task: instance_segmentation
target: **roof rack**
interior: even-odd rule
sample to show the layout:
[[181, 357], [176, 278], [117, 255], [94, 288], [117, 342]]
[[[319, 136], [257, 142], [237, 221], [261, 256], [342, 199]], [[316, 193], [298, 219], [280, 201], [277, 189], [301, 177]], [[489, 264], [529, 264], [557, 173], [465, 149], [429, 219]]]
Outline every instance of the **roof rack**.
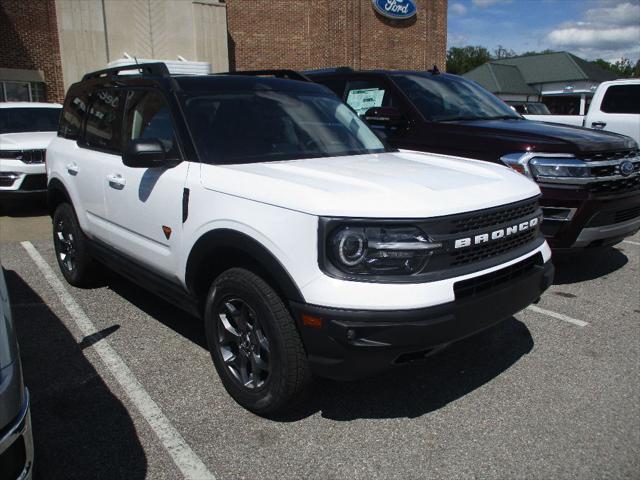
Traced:
[[259, 76], [272, 76], [277, 78], [295, 80], [308, 82], [312, 82], [307, 76], [294, 70], [284, 69], [271, 69], [269, 70], [262, 70], [240, 71], [226, 72], [222, 73], [218, 73], [215, 75], [236, 75]]
[[145, 63], [126, 65], [104, 69], [88, 73], [83, 76], [82, 81], [93, 79], [113, 77], [124, 71], [138, 70], [141, 75], [151, 75], [167, 78], [171, 77], [169, 71], [165, 63], [159, 62], [154, 63]]

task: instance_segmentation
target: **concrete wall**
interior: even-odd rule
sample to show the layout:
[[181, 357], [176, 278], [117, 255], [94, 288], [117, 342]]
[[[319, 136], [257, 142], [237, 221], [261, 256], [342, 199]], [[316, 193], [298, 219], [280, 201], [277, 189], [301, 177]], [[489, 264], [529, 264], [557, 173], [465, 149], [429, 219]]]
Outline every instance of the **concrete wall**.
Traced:
[[213, 71], [228, 71], [226, 6], [213, 0], [56, 0], [56, 8], [65, 88], [82, 77], [84, 73], [105, 67], [108, 62], [122, 58], [126, 53], [133, 57], [166, 60], [177, 60], [179, 55], [190, 61], [204, 61], [212, 64]]

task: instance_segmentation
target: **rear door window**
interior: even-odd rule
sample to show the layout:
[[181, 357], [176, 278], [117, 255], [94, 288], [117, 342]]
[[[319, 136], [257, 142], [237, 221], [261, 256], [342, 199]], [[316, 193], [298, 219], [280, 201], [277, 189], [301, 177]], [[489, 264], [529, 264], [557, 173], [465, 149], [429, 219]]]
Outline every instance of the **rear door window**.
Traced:
[[122, 150], [121, 133], [121, 123], [123, 99], [123, 92], [114, 90], [99, 90], [93, 95], [87, 114], [84, 142], [86, 146], [91, 147], [111, 153], [120, 154]]
[[348, 82], [345, 94], [345, 100], [347, 104], [356, 111], [359, 116], [363, 116], [369, 108], [380, 107], [395, 106], [391, 93], [387, 87], [381, 82], [374, 80], [357, 80]]
[[609, 87], [606, 92], [602, 101], [601, 110], [606, 113], [631, 114], [640, 114], [640, 84], [635, 84], [631, 85], [614, 85]]
[[86, 114], [88, 103], [88, 96], [84, 93], [71, 91], [65, 103], [63, 111], [60, 119], [60, 123], [58, 131], [58, 136], [77, 141], [80, 137], [82, 126]]

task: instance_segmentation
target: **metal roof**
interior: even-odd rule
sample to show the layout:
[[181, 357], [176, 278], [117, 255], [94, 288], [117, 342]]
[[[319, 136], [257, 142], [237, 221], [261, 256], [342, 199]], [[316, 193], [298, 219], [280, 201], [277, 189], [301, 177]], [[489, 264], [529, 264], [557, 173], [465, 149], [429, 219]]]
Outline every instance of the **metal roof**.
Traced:
[[616, 75], [597, 66], [568, 52], [554, 52], [548, 53], [522, 56], [492, 61], [492, 64], [516, 66], [527, 84], [574, 81], [580, 80], [598, 82], [616, 79]]
[[475, 81], [491, 92], [499, 94], [513, 94], [536, 95], [540, 93], [526, 83], [518, 67], [511, 65], [505, 65], [491, 62], [482, 65], [471, 71], [463, 75], [466, 78]]

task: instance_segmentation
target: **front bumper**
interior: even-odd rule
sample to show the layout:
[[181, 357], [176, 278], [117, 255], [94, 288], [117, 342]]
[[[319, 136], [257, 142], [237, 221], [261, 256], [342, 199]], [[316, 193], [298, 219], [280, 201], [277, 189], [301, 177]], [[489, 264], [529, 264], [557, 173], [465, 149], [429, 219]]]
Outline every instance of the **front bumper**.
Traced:
[[5, 199], [32, 197], [40, 197], [46, 193], [47, 185], [45, 163], [26, 164], [17, 160], [3, 159], [0, 162], [0, 198]]
[[598, 195], [589, 192], [585, 189], [572, 186], [565, 186], [540, 184], [542, 196], [540, 202], [544, 212], [544, 207], [575, 209], [575, 213], [570, 221], [557, 221], [543, 220], [541, 230], [552, 249], [559, 250], [574, 248], [599, 247], [613, 244], [636, 232], [640, 223], [640, 191], [636, 191]]
[[9, 426], [0, 431], [0, 473], [3, 479], [11, 480], [15, 479], [24, 480], [28, 480], [32, 478], [33, 470], [34, 454], [30, 412], [30, 401], [28, 392], [25, 388], [25, 395], [22, 407], [18, 416]]
[[424, 358], [451, 343], [474, 334], [504, 320], [536, 301], [552, 282], [555, 269], [550, 261], [542, 263], [542, 254], [537, 254], [523, 261], [500, 270], [456, 284], [457, 293], [455, 301], [427, 308], [407, 310], [360, 310], [329, 308], [305, 304], [291, 304], [306, 348], [311, 368], [315, 375], [341, 380], [350, 380], [369, 376], [389, 369], [397, 365]]

